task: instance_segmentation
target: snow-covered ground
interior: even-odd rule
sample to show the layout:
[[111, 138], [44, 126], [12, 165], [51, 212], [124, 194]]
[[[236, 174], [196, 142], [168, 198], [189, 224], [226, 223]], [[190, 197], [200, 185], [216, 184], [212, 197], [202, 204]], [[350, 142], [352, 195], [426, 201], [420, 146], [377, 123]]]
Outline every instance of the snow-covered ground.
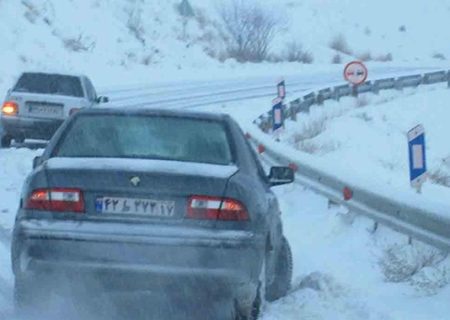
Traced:
[[415, 243], [409, 246], [407, 238], [382, 227], [372, 234], [373, 222], [367, 219], [339, 213], [340, 209], [328, 209], [326, 200], [298, 186], [288, 186], [277, 191], [282, 203], [285, 231], [293, 248], [294, 260], [294, 279], [292, 293], [269, 306], [261, 319], [267, 320], [308, 319], [387, 319], [448, 319], [449, 307], [446, 301], [450, 289], [447, 285], [449, 280], [447, 273], [450, 267], [450, 261], [431, 248]]

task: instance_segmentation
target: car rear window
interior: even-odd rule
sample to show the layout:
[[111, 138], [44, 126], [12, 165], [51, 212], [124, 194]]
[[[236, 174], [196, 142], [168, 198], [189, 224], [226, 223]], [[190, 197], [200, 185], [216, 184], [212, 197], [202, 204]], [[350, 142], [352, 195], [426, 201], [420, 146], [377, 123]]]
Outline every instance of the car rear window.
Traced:
[[73, 76], [52, 74], [34, 73], [26, 73], [22, 75], [13, 89], [16, 92], [21, 92], [45, 94], [60, 95], [78, 97], [83, 97], [83, 92], [80, 80], [78, 77]]
[[155, 116], [121, 115], [79, 115], [67, 130], [53, 155], [59, 157], [102, 157], [158, 159], [229, 165], [233, 162], [232, 154], [225, 124], [218, 121], [211, 121], [189, 118]]

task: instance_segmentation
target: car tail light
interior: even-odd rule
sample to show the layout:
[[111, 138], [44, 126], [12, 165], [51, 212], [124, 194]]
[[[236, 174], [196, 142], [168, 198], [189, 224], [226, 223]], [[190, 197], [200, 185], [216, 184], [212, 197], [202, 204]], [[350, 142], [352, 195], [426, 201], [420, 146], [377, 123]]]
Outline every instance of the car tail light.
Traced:
[[82, 191], [78, 189], [60, 188], [53, 188], [51, 189], [37, 189], [33, 191], [27, 200], [25, 207], [26, 209], [43, 210], [47, 211], [68, 212], [72, 212], [83, 213], [85, 209], [84, 206], [84, 201]]
[[205, 196], [192, 196], [189, 198], [188, 205], [187, 218], [192, 219], [218, 220], [237, 221], [244, 221], [249, 220], [248, 212], [243, 204], [238, 201], [233, 199]]
[[79, 111], [81, 109], [79, 108], [72, 108], [71, 110], [70, 108], [69, 115], [71, 115]]
[[17, 103], [13, 101], [5, 101], [2, 107], [2, 114], [9, 115], [16, 115], [18, 112], [19, 108]]

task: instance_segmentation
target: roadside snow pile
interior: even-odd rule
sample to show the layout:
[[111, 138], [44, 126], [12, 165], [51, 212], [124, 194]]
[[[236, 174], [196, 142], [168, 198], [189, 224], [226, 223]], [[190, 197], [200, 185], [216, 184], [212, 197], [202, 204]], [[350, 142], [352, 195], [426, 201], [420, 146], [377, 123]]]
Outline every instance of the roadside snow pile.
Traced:
[[407, 237], [382, 226], [375, 231], [373, 221], [361, 216], [344, 215], [339, 208], [328, 208], [326, 199], [298, 186], [277, 187], [277, 193], [280, 200], [286, 236], [291, 244], [294, 258], [294, 280], [291, 292], [288, 296], [266, 306], [261, 320], [327, 319], [332, 320], [353, 320], [448, 319], [450, 308], [446, 301], [450, 292], [450, 259], [433, 248], [414, 241], [409, 245]]
[[[41, 154], [43, 150], [31, 150], [23, 148], [17, 149], [13, 148], [11, 149], [0, 149], [0, 190], [2, 191], [2, 195], [0, 203], [0, 233], [4, 230], [10, 231], [13, 227], [15, 215], [19, 204], [22, 186], [26, 176], [31, 172], [33, 158]], [[1, 233], [0, 237], [4, 236]]]
[[0, 302], [0, 319], [11, 319], [10, 316], [12, 312], [13, 305], [12, 304], [13, 280], [9, 258], [10, 255], [9, 248], [0, 241]]

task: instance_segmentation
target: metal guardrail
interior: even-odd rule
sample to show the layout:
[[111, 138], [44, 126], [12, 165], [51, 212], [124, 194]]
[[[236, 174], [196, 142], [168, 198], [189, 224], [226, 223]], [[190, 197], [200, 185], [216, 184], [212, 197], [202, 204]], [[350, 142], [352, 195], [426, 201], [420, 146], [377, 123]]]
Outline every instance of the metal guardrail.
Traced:
[[[344, 181], [312, 167], [296, 161], [275, 151], [269, 146], [264, 146], [264, 155], [274, 162], [291, 166], [296, 169], [297, 178], [298, 182], [327, 197], [331, 201], [348, 207], [351, 211], [365, 215], [373, 219], [377, 222], [388, 226], [415, 239], [422, 241], [446, 251], [450, 251], [450, 217], [446, 217], [438, 212], [427, 211], [375, 193], [369, 190], [352, 186]], [[342, 85], [323, 89], [313, 92], [291, 102], [289, 107], [285, 111], [285, 115], [295, 121], [298, 113], [308, 112], [310, 107], [315, 104], [322, 104], [325, 100], [332, 99], [338, 100], [343, 97], [368, 92], [377, 94], [382, 90], [387, 90], [391, 89], [402, 90], [403, 88], [447, 82], [450, 89], [450, 71], [440, 71], [420, 75], [404, 76], [397, 78], [380, 79], [366, 83], [355, 90], [349, 85]], [[273, 125], [270, 112], [261, 116], [253, 122], [258, 125], [260, 129], [267, 133]], [[353, 192], [350, 200], [345, 200], [343, 194], [344, 188]], [[255, 145], [260, 145], [261, 141], [254, 137], [249, 137]]]

